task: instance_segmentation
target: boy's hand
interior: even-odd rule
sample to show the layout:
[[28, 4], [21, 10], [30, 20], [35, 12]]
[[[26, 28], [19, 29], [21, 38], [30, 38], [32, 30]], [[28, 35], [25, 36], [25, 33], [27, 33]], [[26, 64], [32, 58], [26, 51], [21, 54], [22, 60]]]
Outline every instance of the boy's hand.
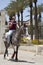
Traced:
[[11, 21], [9, 24], [9, 27], [13, 26], [12, 25]]

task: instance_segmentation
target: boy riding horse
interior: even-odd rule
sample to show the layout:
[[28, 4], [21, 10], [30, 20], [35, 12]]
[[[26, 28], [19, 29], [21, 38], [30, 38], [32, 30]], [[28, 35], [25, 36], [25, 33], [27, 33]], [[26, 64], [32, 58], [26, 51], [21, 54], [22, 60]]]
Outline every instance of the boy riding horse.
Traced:
[[8, 26], [9, 30], [5, 35], [5, 36], [7, 43], [10, 43], [10, 38], [12, 34], [12, 33], [16, 31], [16, 25], [15, 16], [12, 16], [12, 17], [9, 22]]

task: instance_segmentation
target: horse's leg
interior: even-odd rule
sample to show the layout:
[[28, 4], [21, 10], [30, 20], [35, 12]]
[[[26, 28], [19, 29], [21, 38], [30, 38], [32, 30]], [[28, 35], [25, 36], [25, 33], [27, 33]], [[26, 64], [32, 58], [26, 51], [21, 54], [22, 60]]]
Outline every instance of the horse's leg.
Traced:
[[4, 55], [4, 59], [6, 57], [6, 53], [8, 57], [8, 46], [9, 48], [10, 44], [8, 44], [4, 47], [6, 47]]
[[8, 49], [7, 51], [7, 57], [8, 55]]
[[4, 58], [6, 57], [6, 51], [5, 49]]
[[15, 49], [14, 52], [11, 58], [13, 59], [15, 55]]
[[18, 46], [16, 46], [16, 53], [15, 51], [16, 55], [15, 59], [17, 62], [18, 58]]
[[[18, 60], [18, 46], [16, 46], [16, 50], [15, 49], [13, 54], [12, 57], [11, 57], [13, 60], [14, 56], [15, 56], [15, 60], [17, 61]], [[15, 55], [16, 55], [16, 56]]]
[[11, 57], [13, 59], [15, 55], [15, 46], [13, 44], [12, 47], [14, 50], [14, 51]]
[[5, 49], [4, 58], [6, 57], [6, 53], [8, 57], [8, 52], [7, 48]]

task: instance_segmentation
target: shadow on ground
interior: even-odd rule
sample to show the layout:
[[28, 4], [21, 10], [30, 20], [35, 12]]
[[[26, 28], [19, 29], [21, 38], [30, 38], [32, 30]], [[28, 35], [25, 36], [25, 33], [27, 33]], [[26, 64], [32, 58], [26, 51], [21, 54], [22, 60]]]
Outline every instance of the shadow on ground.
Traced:
[[17, 61], [14, 59], [9, 59], [9, 61], [18, 62], [28, 63], [35, 64], [35, 62], [23, 60], [17, 60]]

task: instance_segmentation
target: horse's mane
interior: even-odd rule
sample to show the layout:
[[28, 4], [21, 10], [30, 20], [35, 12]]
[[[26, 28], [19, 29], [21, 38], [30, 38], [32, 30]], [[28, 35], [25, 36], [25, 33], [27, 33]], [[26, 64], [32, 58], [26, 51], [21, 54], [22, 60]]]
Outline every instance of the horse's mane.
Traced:
[[14, 37], [17, 38], [18, 38], [21, 33], [23, 26], [23, 24], [18, 30], [17, 29], [15, 33], [14, 31]]

